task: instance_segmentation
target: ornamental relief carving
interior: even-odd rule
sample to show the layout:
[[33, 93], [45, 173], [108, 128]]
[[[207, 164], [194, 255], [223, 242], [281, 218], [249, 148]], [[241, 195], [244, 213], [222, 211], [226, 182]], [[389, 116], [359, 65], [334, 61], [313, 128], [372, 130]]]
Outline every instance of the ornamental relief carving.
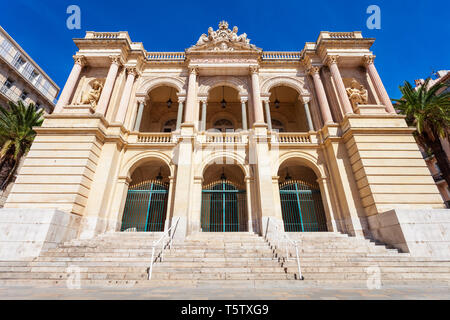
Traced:
[[352, 106], [352, 107], [355, 112], [357, 105], [362, 104], [360, 105], [368, 104], [368, 92], [366, 88], [355, 79], [352, 79], [350, 86], [350, 87], [346, 88], [346, 90], [347, 94]]
[[254, 64], [259, 63], [257, 59], [248, 58], [230, 57], [219, 57], [221, 58], [215, 57], [204, 57], [206, 58], [201, 58], [191, 59], [191, 63], [197, 64], [214, 63], [235, 63], [250, 64]]
[[219, 24], [219, 29], [215, 30], [211, 27], [208, 28], [208, 34], [202, 34], [195, 45], [188, 49], [189, 52], [193, 50], [198, 51], [208, 50], [206, 51], [228, 51], [243, 50], [262, 51], [254, 45], [250, 43], [250, 39], [247, 38], [247, 34], [245, 33], [238, 35], [238, 29], [235, 25], [231, 31], [228, 27], [228, 22], [222, 20]]
[[100, 98], [101, 93], [103, 88], [103, 81], [98, 79], [94, 79], [89, 82], [83, 92], [82, 92], [79, 104], [84, 105], [90, 105], [95, 111], [95, 109]]

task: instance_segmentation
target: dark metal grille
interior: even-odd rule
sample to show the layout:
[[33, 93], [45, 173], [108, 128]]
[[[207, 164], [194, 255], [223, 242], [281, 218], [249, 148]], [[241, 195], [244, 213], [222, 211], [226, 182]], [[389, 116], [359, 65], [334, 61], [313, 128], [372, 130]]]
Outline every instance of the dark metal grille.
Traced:
[[127, 196], [122, 221], [121, 232], [130, 229], [134, 231], [159, 232], [164, 231], [167, 207], [168, 185], [158, 180], [149, 180], [130, 187]]
[[237, 186], [228, 180], [221, 180], [212, 183], [204, 187], [202, 191], [201, 227], [203, 232], [242, 232], [247, 231], [248, 227], [247, 207], [245, 190], [239, 190]]
[[326, 220], [319, 187], [316, 185], [297, 180], [289, 180], [280, 185], [280, 196], [285, 232], [300, 232], [323, 231], [327, 231]]

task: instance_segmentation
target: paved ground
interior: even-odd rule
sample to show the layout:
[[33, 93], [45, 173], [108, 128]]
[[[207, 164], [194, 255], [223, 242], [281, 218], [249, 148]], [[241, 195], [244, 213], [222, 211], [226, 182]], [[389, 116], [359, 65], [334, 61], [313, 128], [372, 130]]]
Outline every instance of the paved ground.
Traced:
[[233, 287], [225, 288], [215, 288], [211, 286], [187, 287], [138, 287], [130, 288], [109, 286], [111, 287], [89, 287], [78, 289], [70, 289], [63, 287], [0, 287], [0, 300], [7, 299], [22, 299], [57, 300], [71, 299], [80, 300], [110, 299], [115, 300], [146, 300], [150, 299], [163, 300], [177, 299], [188, 300], [203, 300], [207, 299], [230, 300], [236, 299], [243, 300], [257, 300], [261, 299], [274, 300], [327, 300], [380, 299], [384, 300], [399, 299], [427, 299], [446, 300], [450, 299], [450, 290], [448, 286], [423, 287], [399, 286], [384, 286], [379, 289], [370, 290], [363, 287], [354, 287], [344, 288], [336, 286], [323, 288], [318, 286], [303, 286], [296, 288], [237, 288]]

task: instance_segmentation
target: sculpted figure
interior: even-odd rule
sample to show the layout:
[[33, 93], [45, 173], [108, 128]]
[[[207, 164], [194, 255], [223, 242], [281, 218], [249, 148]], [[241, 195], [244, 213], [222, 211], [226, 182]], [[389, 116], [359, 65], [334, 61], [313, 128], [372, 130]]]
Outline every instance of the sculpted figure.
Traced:
[[89, 104], [95, 109], [96, 106], [100, 97], [103, 86], [98, 80], [95, 80], [91, 87], [89, 91], [86, 92], [82, 95], [81, 104]]
[[217, 33], [214, 31], [212, 27], [209, 27], [208, 30], [208, 38], [210, 41], [214, 41], [217, 37]]
[[209, 40], [209, 39], [207, 35], [206, 34], [202, 34], [199, 39], [196, 45], [200, 45], [199, 46], [204, 44], [210, 41]]
[[368, 93], [364, 86], [359, 84], [354, 78], [351, 83], [351, 87], [347, 88], [346, 91], [353, 108], [354, 109], [356, 108], [358, 104], [367, 104], [368, 102]]
[[231, 34], [230, 40], [233, 42], [237, 42], [239, 37], [238, 37], [237, 33], [238, 31], [238, 27], [236, 26], [234, 26]]

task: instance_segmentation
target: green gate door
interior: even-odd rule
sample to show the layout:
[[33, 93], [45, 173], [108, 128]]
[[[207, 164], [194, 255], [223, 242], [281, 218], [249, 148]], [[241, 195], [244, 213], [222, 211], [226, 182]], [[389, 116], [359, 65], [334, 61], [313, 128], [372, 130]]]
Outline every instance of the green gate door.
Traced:
[[166, 217], [168, 190], [168, 185], [158, 180], [148, 180], [150, 181], [145, 181], [129, 188], [126, 200], [122, 221], [121, 232], [130, 229], [137, 231], [152, 232], [159, 232], [164, 231], [164, 228]]
[[211, 183], [202, 190], [201, 226], [203, 232], [240, 232], [247, 231], [248, 227], [248, 222], [246, 200], [246, 194], [245, 190], [239, 190], [238, 187], [231, 182], [226, 180], [222, 180]]
[[280, 185], [280, 198], [285, 231], [288, 232], [300, 232], [323, 231], [327, 231], [326, 220], [319, 187], [299, 180], [289, 180]]

